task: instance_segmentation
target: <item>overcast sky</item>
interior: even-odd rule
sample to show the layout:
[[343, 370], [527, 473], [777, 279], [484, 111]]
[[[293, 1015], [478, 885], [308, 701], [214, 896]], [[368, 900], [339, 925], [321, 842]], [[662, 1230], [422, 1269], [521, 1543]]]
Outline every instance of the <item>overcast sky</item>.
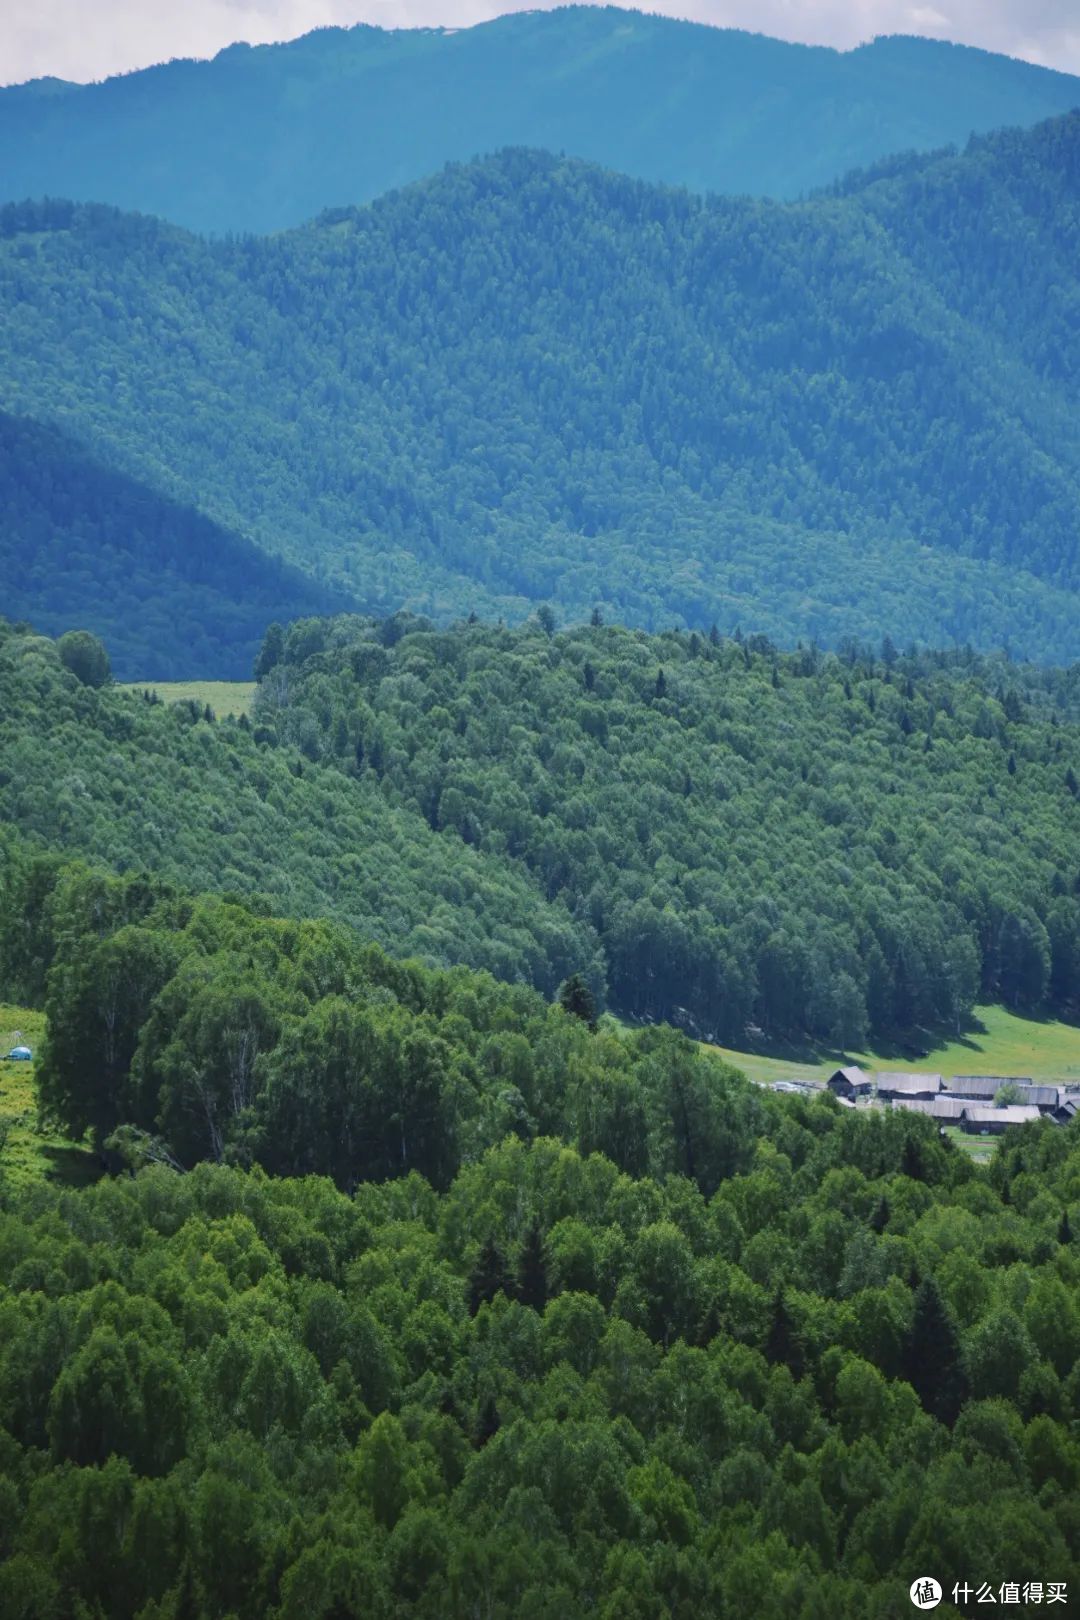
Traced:
[[[430, 25], [464, 26], [522, 7], [490, 0], [0, 0], [0, 84], [45, 75], [85, 81], [180, 56], [208, 56], [237, 39], [257, 43], [291, 38], [321, 24], [367, 22], [387, 27]], [[1080, 0], [889, 0], [682, 0], [671, 4], [660, 1], [646, 8], [726, 26], [748, 28], [791, 40], [850, 47], [881, 33], [916, 33], [972, 44], [1080, 74]]]

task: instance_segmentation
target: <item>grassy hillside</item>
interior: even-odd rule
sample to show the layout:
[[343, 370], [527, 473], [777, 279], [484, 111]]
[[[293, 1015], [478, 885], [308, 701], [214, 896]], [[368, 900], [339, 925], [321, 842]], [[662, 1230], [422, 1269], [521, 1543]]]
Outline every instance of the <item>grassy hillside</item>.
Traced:
[[905, 1049], [890, 1045], [865, 1048], [858, 1052], [827, 1051], [810, 1047], [780, 1051], [763, 1047], [740, 1050], [718, 1046], [722, 1056], [757, 1081], [808, 1078], [824, 1081], [840, 1062], [854, 1062], [870, 1071], [878, 1068], [905, 1071], [930, 1070], [949, 1076], [960, 1074], [988, 1074], [1031, 1078], [1040, 1083], [1080, 1083], [1080, 1024], [1020, 1017], [1002, 1006], [976, 1006], [971, 1023], [962, 1036], [927, 1033], [918, 1056], [910, 1043]]
[[998, 646], [1045, 660], [1080, 654], [1080, 558], [1073, 515], [1080, 502], [1080, 446], [1072, 395], [1080, 364], [1080, 251], [1072, 203], [1080, 114], [1025, 134], [989, 138], [961, 157], [903, 162], [836, 195], [797, 205], [695, 199], [545, 156], [514, 151], [274, 239], [205, 242], [147, 220], [63, 204], [8, 208], [0, 223], [0, 405], [76, 430], [95, 454], [384, 613], [407, 603], [440, 617], [476, 611], [515, 618], [548, 597], [581, 619], [599, 602], [613, 618], [662, 627], [678, 622], [838, 643], [847, 635]]
[[175, 62], [90, 86], [35, 84], [0, 91], [0, 201], [57, 194], [138, 209], [205, 231], [272, 231], [297, 224], [329, 205], [362, 202], [431, 173], [449, 159], [465, 160], [510, 144], [543, 146], [648, 179], [725, 192], [792, 197], [894, 151], [934, 149], [1003, 124], [1031, 124], [1080, 103], [1078, 80], [1019, 61], [924, 39], [885, 38], [846, 54], [612, 8], [572, 7], [508, 17], [467, 29], [323, 29], [285, 46], [226, 49], [210, 63]]

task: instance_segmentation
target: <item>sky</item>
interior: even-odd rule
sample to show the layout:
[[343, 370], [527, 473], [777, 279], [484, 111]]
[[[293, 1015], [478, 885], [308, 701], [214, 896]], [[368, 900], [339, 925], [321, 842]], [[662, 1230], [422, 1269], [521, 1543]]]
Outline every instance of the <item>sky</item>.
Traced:
[[[520, 7], [509, 0], [280, 0], [49, 0], [0, 0], [0, 84], [48, 75], [85, 82], [180, 56], [205, 57], [238, 40], [259, 43], [288, 39], [322, 25], [365, 22], [387, 27], [470, 25]], [[788, 40], [850, 48], [879, 34], [913, 33], [971, 44], [1080, 75], [1080, 0], [675, 0], [655, 0], [644, 8], [722, 26], [747, 28]]]

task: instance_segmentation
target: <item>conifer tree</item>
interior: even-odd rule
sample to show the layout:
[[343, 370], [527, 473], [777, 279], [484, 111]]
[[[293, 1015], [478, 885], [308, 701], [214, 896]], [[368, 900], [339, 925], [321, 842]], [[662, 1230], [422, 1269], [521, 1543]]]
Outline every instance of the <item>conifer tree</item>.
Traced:
[[559, 1004], [565, 1012], [582, 1020], [594, 1031], [596, 1027], [597, 1015], [595, 999], [587, 983], [581, 974], [575, 973], [568, 978], [560, 988], [558, 995]]
[[916, 1391], [925, 1410], [950, 1427], [954, 1424], [967, 1393], [967, 1385], [957, 1333], [943, 1298], [933, 1278], [927, 1277], [920, 1284], [915, 1296], [913, 1319], [906, 1343], [904, 1363], [906, 1379]]
[[470, 1278], [470, 1314], [475, 1316], [483, 1303], [490, 1303], [500, 1291], [508, 1295], [513, 1292], [513, 1280], [508, 1271], [504, 1255], [495, 1242], [494, 1237], [489, 1237], [484, 1244]]
[[772, 1316], [765, 1346], [765, 1356], [772, 1365], [786, 1365], [797, 1379], [804, 1371], [805, 1359], [794, 1321], [788, 1309], [781, 1290], [777, 1290], [773, 1301]]
[[534, 1221], [527, 1231], [518, 1264], [517, 1273], [517, 1297], [521, 1303], [542, 1312], [547, 1302], [548, 1292], [543, 1236], [538, 1222]]

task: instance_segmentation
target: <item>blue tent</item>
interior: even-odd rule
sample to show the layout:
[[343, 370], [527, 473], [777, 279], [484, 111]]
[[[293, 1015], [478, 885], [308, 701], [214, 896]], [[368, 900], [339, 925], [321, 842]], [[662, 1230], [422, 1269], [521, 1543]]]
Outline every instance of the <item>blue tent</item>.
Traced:
[[28, 1061], [32, 1059], [32, 1052], [27, 1046], [16, 1046], [7, 1054], [7, 1058], [11, 1060]]

